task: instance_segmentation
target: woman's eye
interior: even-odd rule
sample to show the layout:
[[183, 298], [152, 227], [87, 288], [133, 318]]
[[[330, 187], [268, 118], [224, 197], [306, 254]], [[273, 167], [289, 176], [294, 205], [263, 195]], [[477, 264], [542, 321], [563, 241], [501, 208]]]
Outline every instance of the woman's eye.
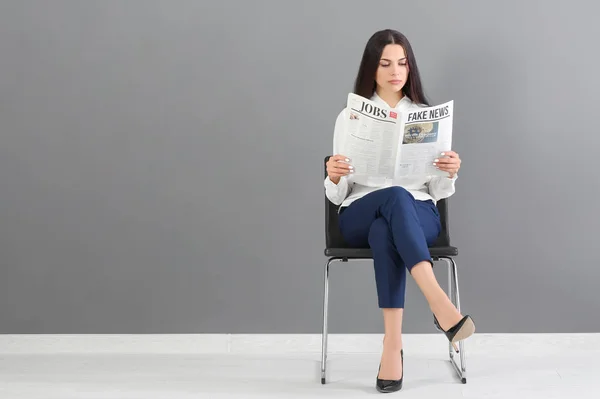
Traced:
[[380, 66], [384, 67], [388, 67], [391, 65], [389, 64], [380, 64]]

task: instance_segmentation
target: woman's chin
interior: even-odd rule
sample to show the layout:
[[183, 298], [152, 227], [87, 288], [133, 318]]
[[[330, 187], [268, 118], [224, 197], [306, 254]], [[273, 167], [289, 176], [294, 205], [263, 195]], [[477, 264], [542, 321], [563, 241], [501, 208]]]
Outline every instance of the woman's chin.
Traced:
[[404, 87], [404, 83], [399, 83], [401, 84], [396, 84], [390, 85], [391, 90], [394, 92], [398, 92], [402, 91], [403, 87]]
[[386, 86], [382, 87], [383, 90], [390, 93], [397, 93], [401, 92], [404, 86], [404, 84], [387, 84]]

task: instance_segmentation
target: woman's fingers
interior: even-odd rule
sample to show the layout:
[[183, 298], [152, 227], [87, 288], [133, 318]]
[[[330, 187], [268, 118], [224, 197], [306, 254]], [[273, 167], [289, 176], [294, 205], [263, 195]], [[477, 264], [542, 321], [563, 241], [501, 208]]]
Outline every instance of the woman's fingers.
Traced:
[[461, 161], [457, 153], [453, 151], [447, 151], [442, 153], [440, 157], [434, 160], [433, 165], [438, 169], [443, 171], [448, 172], [453, 175], [453, 174], [457, 173], [460, 168]]
[[327, 165], [327, 172], [330, 177], [339, 177], [347, 175], [353, 172], [353, 166], [349, 164], [350, 160], [349, 158], [343, 155], [335, 155], [329, 158]]

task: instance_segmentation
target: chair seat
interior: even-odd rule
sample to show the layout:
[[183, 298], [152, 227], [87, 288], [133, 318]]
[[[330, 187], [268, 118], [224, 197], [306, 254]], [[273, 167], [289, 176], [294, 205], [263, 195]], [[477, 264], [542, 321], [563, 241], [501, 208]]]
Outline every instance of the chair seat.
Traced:
[[[371, 249], [367, 248], [327, 248], [324, 252], [326, 257], [336, 257], [368, 259], [372, 259], [372, 253]], [[433, 258], [439, 257], [454, 256], [458, 256], [458, 248], [451, 246], [446, 246], [442, 247], [430, 247], [429, 249], [430, 253]]]

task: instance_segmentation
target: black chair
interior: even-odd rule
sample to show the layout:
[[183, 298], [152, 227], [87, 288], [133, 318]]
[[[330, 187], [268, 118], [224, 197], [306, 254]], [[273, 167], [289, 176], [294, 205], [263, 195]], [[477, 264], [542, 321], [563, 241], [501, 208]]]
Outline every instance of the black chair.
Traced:
[[[330, 265], [333, 261], [344, 262], [372, 259], [372, 251], [368, 248], [353, 248], [345, 243], [338, 226], [338, 207], [325, 197], [325, 224], [326, 242], [325, 255], [328, 259], [325, 265], [324, 276], [323, 318], [322, 333], [321, 383], [326, 384], [327, 337], [329, 276]], [[441, 199], [436, 204], [440, 214], [442, 225], [442, 230], [435, 244], [429, 248], [434, 264], [439, 261], [443, 261], [449, 266], [448, 283], [448, 293], [451, 300], [460, 312], [460, 303], [457, 266], [453, 257], [458, 255], [458, 249], [450, 245], [447, 211], [447, 199]], [[459, 345], [460, 366], [456, 363], [454, 347], [449, 342], [449, 359], [462, 383], [466, 383], [466, 371], [465, 344], [460, 340]], [[329, 155], [325, 159], [326, 165]], [[327, 175], [325, 166], [325, 176]]]

